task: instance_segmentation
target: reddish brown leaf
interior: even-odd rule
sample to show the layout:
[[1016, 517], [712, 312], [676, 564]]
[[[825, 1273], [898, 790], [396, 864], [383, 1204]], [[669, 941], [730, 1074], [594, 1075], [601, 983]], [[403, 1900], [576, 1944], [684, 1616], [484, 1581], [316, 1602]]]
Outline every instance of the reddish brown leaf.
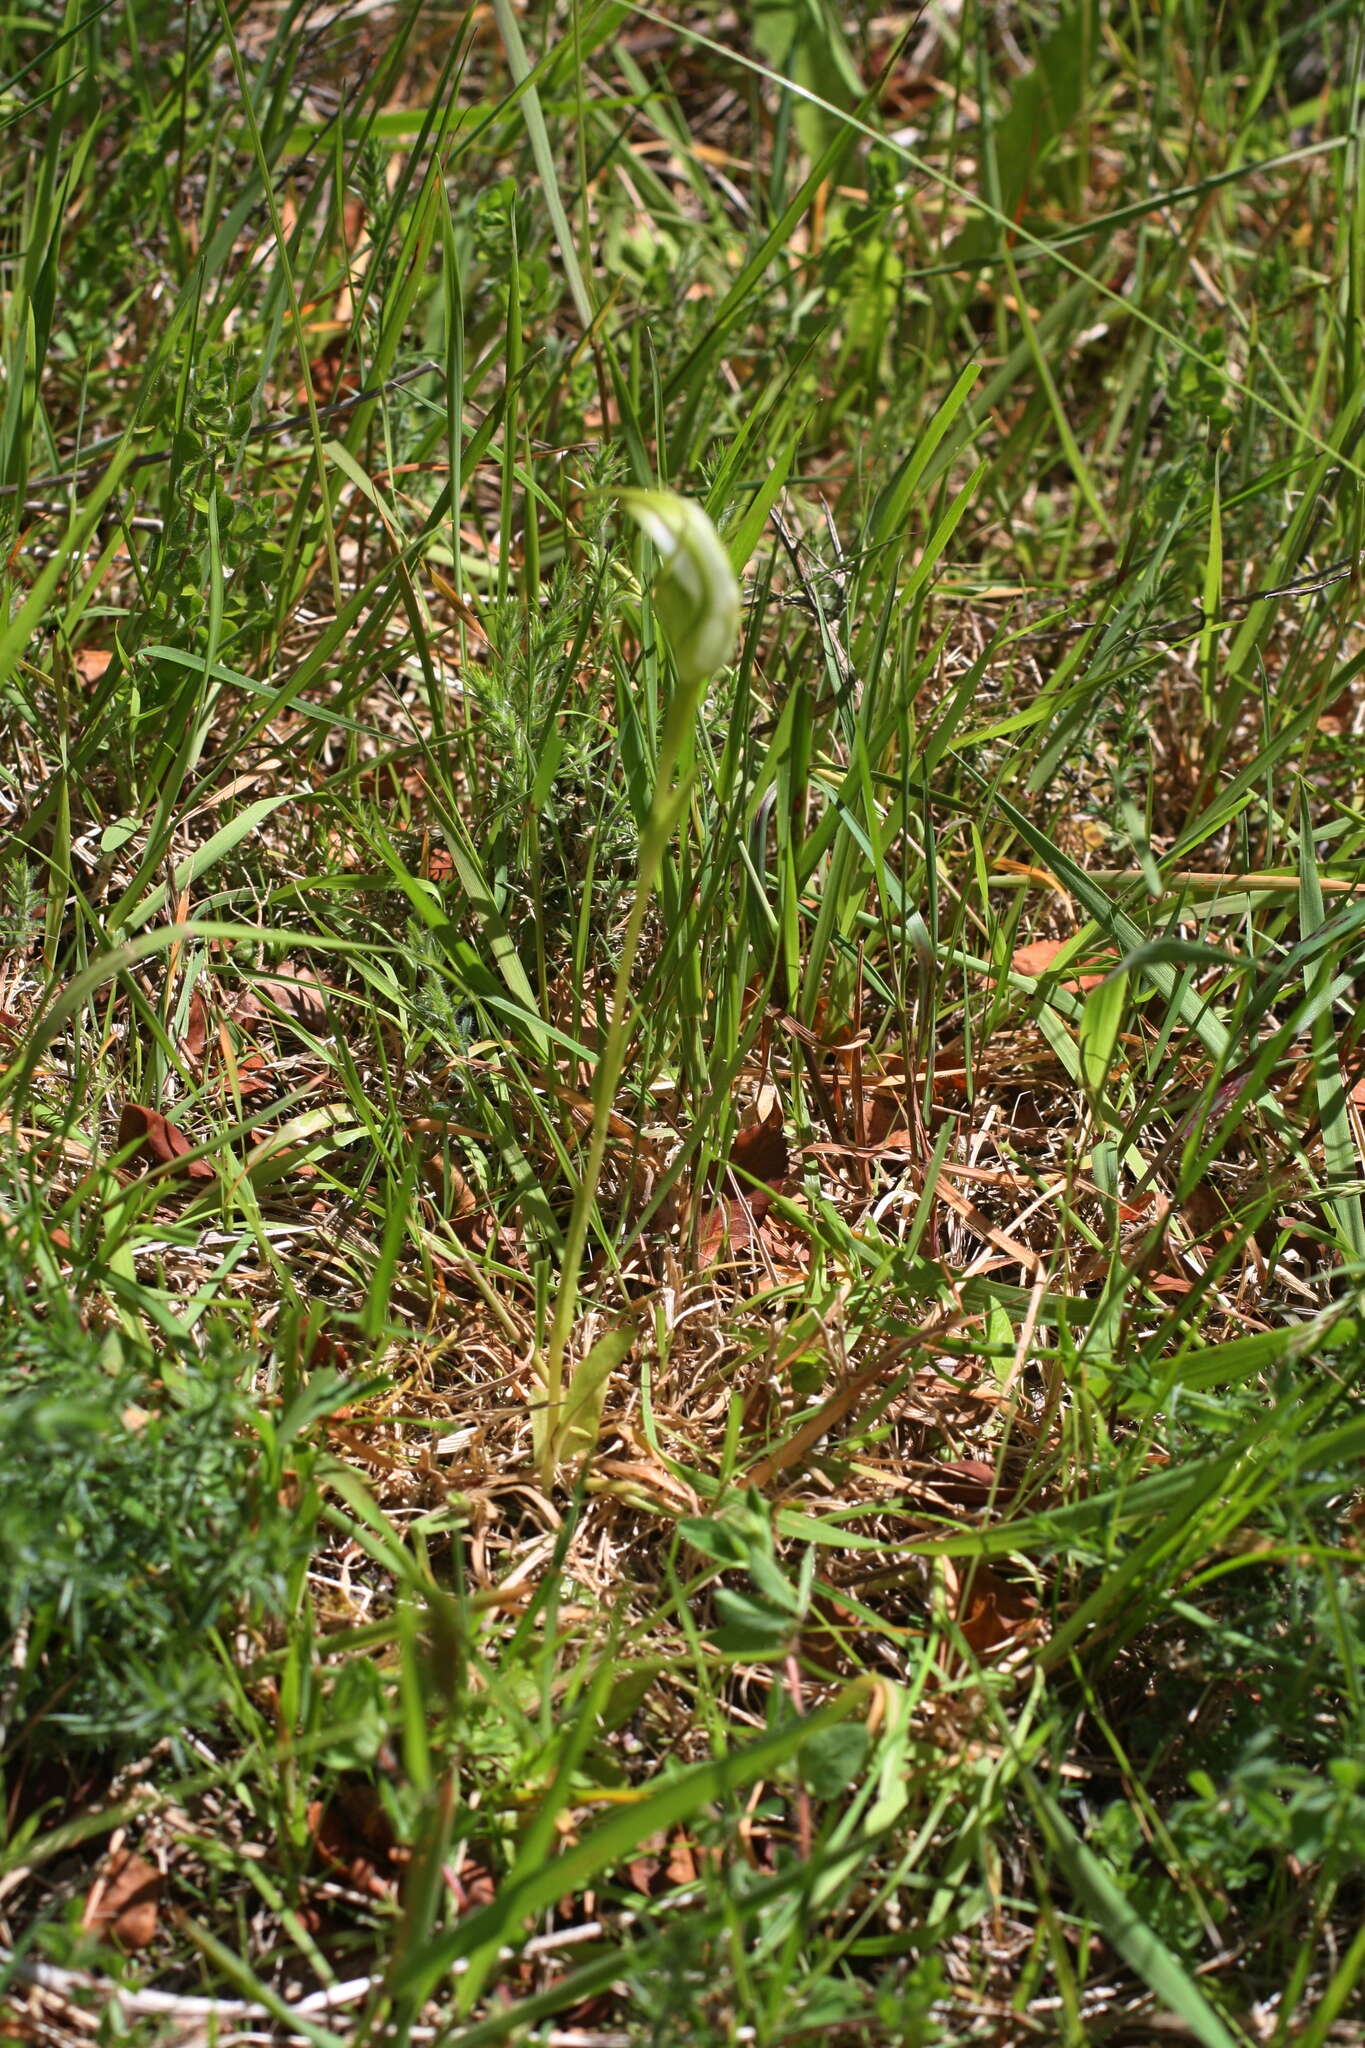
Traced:
[[1039, 1614], [1036, 1600], [1023, 1588], [1002, 1578], [981, 1560], [975, 1560], [964, 1574], [958, 1605], [958, 1621], [962, 1635], [978, 1658], [985, 1660], [1033, 1631]]
[[809, 1234], [794, 1226], [774, 1209], [766, 1209], [759, 1223], [759, 1236], [767, 1257], [784, 1278], [798, 1278], [809, 1272], [811, 1249]]
[[202, 1059], [207, 1044], [209, 1017], [207, 1005], [197, 985], [192, 991], [190, 997], [186, 1030], [183, 1042], [185, 1052], [191, 1060], [197, 1062]]
[[468, 1227], [478, 1212], [478, 1201], [458, 1168], [446, 1153], [431, 1153], [423, 1163], [422, 1178], [443, 1215], [459, 1226]]
[[449, 1863], [443, 1866], [443, 1877], [458, 1912], [466, 1912], [492, 1903], [497, 1893], [496, 1881], [487, 1865], [474, 1856], [467, 1854], [457, 1869]]
[[[1031, 976], [1039, 976], [1046, 972], [1069, 941], [1057, 940], [1040, 940], [1016, 949], [1011, 958], [1011, 967], [1018, 973]], [[1073, 992], [1082, 992], [1098, 985], [1104, 978], [1104, 973], [1086, 973], [1063, 980], [1062, 986]]]
[[73, 656], [74, 667], [79, 678], [87, 684], [93, 684], [102, 678], [113, 659], [113, 651], [83, 646]]
[[1318, 730], [1327, 735], [1338, 737], [1346, 735], [1352, 731], [1355, 713], [1354, 691], [1349, 687], [1338, 695], [1334, 701], [1324, 709], [1317, 722]]
[[115, 1941], [124, 1950], [147, 1948], [157, 1933], [159, 1900], [163, 1883], [162, 1874], [153, 1864], [130, 1850], [120, 1848], [109, 1857], [87, 1898], [82, 1918], [82, 1928]]
[[878, 1088], [864, 1094], [864, 1121], [863, 1144], [870, 1149], [907, 1149], [911, 1144], [907, 1115], [903, 1098], [892, 1089]]
[[243, 1054], [235, 1063], [238, 1090], [243, 1104], [263, 1100], [273, 1095], [276, 1091], [265, 1056], [258, 1051], [250, 1051]]
[[780, 1103], [775, 1103], [767, 1118], [741, 1129], [737, 1134], [731, 1150], [731, 1165], [741, 1172], [775, 1187], [788, 1176], [790, 1163]]
[[732, 1196], [711, 1205], [702, 1221], [698, 1244], [698, 1259], [702, 1266], [710, 1265], [727, 1245], [733, 1254], [750, 1248], [757, 1240], [760, 1227], [771, 1203], [771, 1195], [756, 1190], [744, 1197]]
[[[728, 1191], [708, 1208], [702, 1220], [697, 1250], [701, 1265], [710, 1264], [727, 1242], [734, 1253], [751, 1247], [772, 1203], [772, 1192], [778, 1190], [790, 1171], [790, 1155], [784, 1130], [781, 1105], [776, 1101], [766, 1117], [740, 1129], [733, 1143], [729, 1167], [740, 1171], [736, 1174], [727, 1170], [724, 1177]], [[754, 1188], [741, 1175], [750, 1175], [767, 1186]]]
[[[344, 333], [335, 337], [309, 364], [315, 397], [327, 401], [353, 396], [361, 387], [355, 367], [346, 365], [347, 337]], [[344, 291], [338, 300], [338, 306], [349, 304], [349, 293]]]
[[118, 1143], [120, 1150], [133, 1145], [130, 1164], [148, 1173], [156, 1167], [169, 1168], [175, 1175], [199, 1182], [216, 1180], [215, 1168], [205, 1159], [189, 1159], [185, 1156], [193, 1149], [190, 1140], [160, 1113], [145, 1106], [125, 1103], [120, 1117]]
[[326, 1802], [313, 1801], [306, 1807], [306, 1822], [319, 1861], [338, 1875], [353, 1889], [369, 1897], [387, 1901], [395, 1896], [397, 1852], [394, 1838], [374, 1787], [360, 1782], [342, 1782]]
[[657, 1856], [640, 1856], [629, 1861], [626, 1866], [627, 1876], [632, 1889], [646, 1897], [653, 1897], [661, 1868], [661, 1859]]
[[349, 1371], [351, 1364], [350, 1354], [347, 1348], [324, 1328], [316, 1333], [309, 1348], [307, 1362], [310, 1370], [334, 1369], [343, 1373]]

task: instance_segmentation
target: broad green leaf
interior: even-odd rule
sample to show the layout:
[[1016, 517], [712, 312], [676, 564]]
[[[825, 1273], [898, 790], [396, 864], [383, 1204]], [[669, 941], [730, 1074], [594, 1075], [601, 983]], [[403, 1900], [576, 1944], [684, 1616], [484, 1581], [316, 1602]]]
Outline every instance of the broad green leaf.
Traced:
[[1098, 1102], [1105, 1090], [1127, 1001], [1128, 974], [1120, 969], [1108, 975], [1086, 995], [1078, 1032], [1082, 1079], [1093, 1099]]
[[555, 1463], [569, 1465], [586, 1463], [596, 1449], [605, 1397], [610, 1378], [628, 1355], [636, 1334], [629, 1328], [610, 1329], [597, 1341], [573, 1372], [557, 1423], [551, 1418]]

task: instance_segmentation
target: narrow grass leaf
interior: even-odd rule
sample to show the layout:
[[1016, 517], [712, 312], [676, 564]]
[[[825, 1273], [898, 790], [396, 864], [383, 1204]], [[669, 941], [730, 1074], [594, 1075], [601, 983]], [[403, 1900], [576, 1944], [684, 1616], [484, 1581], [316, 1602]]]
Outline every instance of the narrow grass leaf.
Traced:
[[1179, 2020], [1202, 2048], [1240, 2048], [1236, 2037], [1229, 2031], [1186, 1968], [1143, 1920], [1100, 1861], [1077, 1834], [1054, 1797], [1029, 1770], [1022, 1774], [1023, 1786], [1069, 1885], [1103, 1937], [1148, 1987], [1166, 2011]]
[[[1363, 1163], [1358, 1153], [1330, 1006], [1323, 1002], [1312, 1023], [1315, 1079], [1329, 1188], [1326, 1201], [1341, 1234], [1343, 1246], [1354, 1258], [1365, 1261], [1365, 1223], [1360, 1190]], [[1301, 790], [1299, 924], [1305, 942], [1324, 932], [1327, 923], [1320, 877], [1315, 859], [1313, 823], [1306, 786]], [[1332, 954], [1324, 952], [1319, 959], [1304, 964], [1304, 990], [1310, 1001], [1322, 996], [1332, 976]]]
[[616, 1813], [558, 1857], [548, 1861], [432, 1945], [425, 1955], [413, 1959], [400, 1974], [401, 1989], [425, 1997], [458, 1960], [485, 1946], [511, 1941], [526, 1920], [561, 1899], [571, 1899], [601, 1872], [627, 1859], [644, 1841], [684, 1823], [758, 1779], [771, 1775], [796, 1759], [811, 1736], [836, 1725], [867, 1703], [874, 1682], [862, 1677], [852, 1682], [825, 1708], [743, 1748], [679, 1770], [638, 1801]]

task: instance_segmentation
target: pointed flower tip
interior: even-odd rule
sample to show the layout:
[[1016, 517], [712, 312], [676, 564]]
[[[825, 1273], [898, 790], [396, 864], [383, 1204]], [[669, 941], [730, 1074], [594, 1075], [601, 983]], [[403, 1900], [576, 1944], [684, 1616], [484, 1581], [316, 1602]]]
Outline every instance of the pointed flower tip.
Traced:
[[725, 548], [709, 516], [699, 504], [669, 490], [628, 489], [621, 493], [622, 505], [652, 543], [661, 561], [653, 589], [654, 608], [669, 642], [681, 681], [689, 687], [699, 687], [733, 658], [739, 629], [741, 606], [739, 586]]

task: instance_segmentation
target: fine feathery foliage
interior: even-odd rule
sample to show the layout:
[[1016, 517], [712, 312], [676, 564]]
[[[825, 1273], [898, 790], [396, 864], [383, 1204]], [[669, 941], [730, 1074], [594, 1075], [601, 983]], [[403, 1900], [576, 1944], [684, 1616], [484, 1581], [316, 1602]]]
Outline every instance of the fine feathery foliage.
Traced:
[[[0, 1310], [5, 1316], [8, 1385], [0, 1419], [0, 1572], [12, 1653], [0, 1696], [5, 1739], [39, 1740], [66, 1751], [98, 1741], [128, 1754], [211, 1721], [227, 1690], [220, 1637], [263, 1617], [282, 1620], [316, 1539], [317, 1496], [291, 1469], [291, 1498], [281, 1493], [298, 1420], [286, 1410], [267, 1421], [254, 1386], [254, 1364], [218, 1330], [194, 1347], [161, 1345], [154, 1366], [147, 1345], [116, 1325], [95, 1333], [61, 1292], [48, 1296], [38, 1314], [20, 1264], [25, 1239], [11, 1209], [11, 1233], [0, 1253]], [[315, 1382], [306, 1396], [309, 1421], [322, 1412], [326, 1389]]]

